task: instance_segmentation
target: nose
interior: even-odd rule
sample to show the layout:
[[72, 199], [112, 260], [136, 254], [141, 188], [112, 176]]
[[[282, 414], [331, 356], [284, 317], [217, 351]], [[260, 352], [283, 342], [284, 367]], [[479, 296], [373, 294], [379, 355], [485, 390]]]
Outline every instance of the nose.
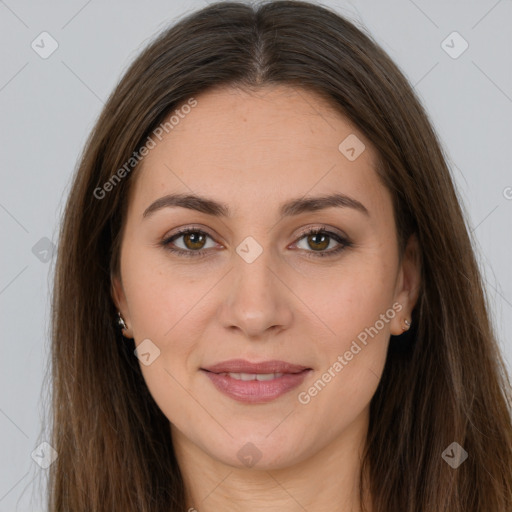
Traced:
[[263, 339], [289, 327], [293, 321], [292, 300], [293, 295], [284, 280], [275, 263], [271, 261], [271, 251], [264, 250], [258, 258], [250, 263], [236, 255], [233, 269], [226, 277], [225, 288], [226, 286], [225, 299], [220, 307], [219, 318], [224, 327], [231, 330], [238, 330], [245, 337], [249, 339]]

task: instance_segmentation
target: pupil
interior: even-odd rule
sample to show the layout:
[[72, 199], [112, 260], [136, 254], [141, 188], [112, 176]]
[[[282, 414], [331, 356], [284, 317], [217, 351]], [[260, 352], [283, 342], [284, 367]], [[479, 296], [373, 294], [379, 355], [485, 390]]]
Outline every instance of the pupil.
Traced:
[[328, 237], [327, 235], [323, 234], [315, 234], [311, 236], [310, 237], [310, 238], [314, 238], [319, 237], [323, 238], [324, 240], [324, 242], [313, 242], [314, 244], [316, 243], [316, 245], [321, 244], [323, 244], [321, 248], [320, 246], [320, 249], [324, 249], [328, 246], [328, 242], [326, 245], [325, 243], [325, 239], [329, 238]]
[[198, 233], [190, 233], [186, 235], [186, 239], [189, 240], [193, 244], [194, 248], [198, 248], [194, 246], [197, 244], [200, 244], [198, 238], [202, 238], [203, 235], [202, 235]]

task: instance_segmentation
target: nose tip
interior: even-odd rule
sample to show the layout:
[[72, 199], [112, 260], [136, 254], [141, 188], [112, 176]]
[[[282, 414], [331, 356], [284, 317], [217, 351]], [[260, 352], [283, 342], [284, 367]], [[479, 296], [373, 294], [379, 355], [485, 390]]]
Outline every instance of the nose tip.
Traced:
[[271, 333], [275, 335], [290, 325], [293, 315], [288, 303], [289, 299], [287, 289], [276, 276], [276, 274], [270, 267], [264, 256], [260, 256], [250, 264], [242, 260], [237, 271], [233, 273], [229, 282], [227, 294], [221, 308], [219, 317], [224, 326], [233, 330], [238, 329], [242, 331], [246, 337], [253, 339], [265, 338]]

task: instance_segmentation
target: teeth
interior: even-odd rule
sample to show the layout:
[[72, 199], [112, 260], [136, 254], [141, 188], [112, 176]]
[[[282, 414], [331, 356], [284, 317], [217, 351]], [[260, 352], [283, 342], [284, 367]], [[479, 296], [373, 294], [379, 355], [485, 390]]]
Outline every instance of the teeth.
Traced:
[[259, 381], [263, 381], [270, 380], [281, 377], [284, 374], [282, 373], [273, 373], [271, 374], [256, 374], [256, 379]]
[[276, 373], [260, 374], [238, 373], [233, 373], [222, 373], [222, 375], [227, 375], [236, 380], [249, 381], [255, 380], [262, 381], [268, 381], [277, 378], [281, 377], [284, 373]]

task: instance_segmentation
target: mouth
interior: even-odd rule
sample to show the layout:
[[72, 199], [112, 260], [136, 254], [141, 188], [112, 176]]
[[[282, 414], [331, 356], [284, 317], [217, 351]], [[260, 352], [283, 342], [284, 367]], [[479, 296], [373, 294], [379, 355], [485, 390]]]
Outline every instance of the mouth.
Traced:
[[228, 376], [233, 379], [237, 380], [246, 381], [251, 381], [255, 380], [262, 381], [269, 381], [278, 378], [282, 377], [285, 373], [261, 373], [255, 374], [249, 373], [223, 372], [221, 373], [217, 373], [217, 375]]
[[232, 373], [261, 374], [284, 373], [282, 374], [298, 373], [309, 368], [308, 367], [279, 360], [273, 360], [258, 362], [252, 362], [242, 359], [231, 359], [233, 360], [224, 361], [202, 369], [218, 374], [223, 373]]
[[313, 371], [311, 368], [282, 361], [268, 361], [256, 363], [238, 359], [223, 362], [200, 370], [210, 379], [218, 391], [237, 401], [247, 403], [263, 403], [271, 401], [287, 393], [301, 384], [309, 373]]

